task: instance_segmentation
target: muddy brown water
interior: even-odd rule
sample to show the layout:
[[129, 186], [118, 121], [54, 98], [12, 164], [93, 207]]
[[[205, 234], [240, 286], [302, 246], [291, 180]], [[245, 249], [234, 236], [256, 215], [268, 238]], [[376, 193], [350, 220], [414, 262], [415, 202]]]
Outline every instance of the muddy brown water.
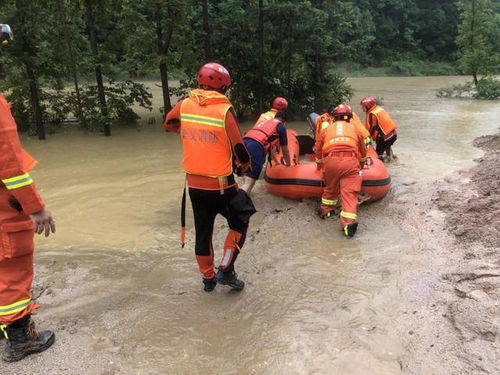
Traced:
[[[395, 208], [413, 204], [412, 197], [426, 192], [418, 190], [420, 183], [440, 178], [455, 170], [468, 167], [480, 152], [470, 145], [474, 137], [495, 132], [500, 114], [499, 102], [436, 99], [435, 89], [464, 81], [459, 77], [419, 77], [414, 78], [358, 78], [349, 80], [357, 92], [351, 103], [360, 116], [359, 99], [367, 94], [382, 98], [384, 106], [399, 125], [398, 140], [394, 148], [399, 160], [389, 166], [394, 186], [388, 196], [380, 202], [360, 208], [358, 234], [354, 240], [346, 240], [341, 235], [337, 221], [321, 221], [316, 217], [317, 203], [312, 201], [296, 202], [268, 195], [261, 181], [253, 192], [258, 211], [251, 223], [247, 242], [237, 263], [237, 272], [248, 284], [242, 293], [233, 293], [220, 286], [211, 294], [204, 293], [193, 255], [194, 233], [191, 215], [186, 249], [179, 248], [179, 204], [183, 185], [180, 145], [177, 135], [162, 133], [159, 117], [154, 125], [145, 120], [141, 128], [115, 129], [111, 138], [70, 130], [51, 136], [44, 142], [24, 138], [24, 145], [41, 162], [33, 174], [45, 200], [57, 219], [57, 234], [49, 240], [38, 239], [38, 262], [49, 268], [39, 276], [53, 289], [40, 313], [42, 317], [65, 322], [74, 318], [80, 333], [89, 337], [95, 356], [111, 355], [116, 370], [132, 373], [205, 374], [401, 374], [399, 359], [404, 350], [395, 322], [399, 313], [400, 273], [399, 256], [415, 244], [414, 239], [402, 231], [392, 215]], [[214, 239], [217, 261], [225, 234], [223, 221], [218, 219]], [[304, 133], [308, 129], [304, 121], [288, 125]], [[158, 112], [143, 114], [146, 119], [158, 117]], [[159, 91], [154, 98], [159, 103]]]

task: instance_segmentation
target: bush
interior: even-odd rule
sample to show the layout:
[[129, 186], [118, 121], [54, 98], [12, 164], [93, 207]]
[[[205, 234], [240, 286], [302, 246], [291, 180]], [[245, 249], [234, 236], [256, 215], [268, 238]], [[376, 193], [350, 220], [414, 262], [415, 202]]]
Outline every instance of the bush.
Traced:
[[477, 87], [477, 93], [475, 97], [478, 99], [486, 99], [491, 100], [500, 98], [500, 81], [495, 79], [492, 77], [486, 77], [479, 80]]
[[437, 91], [437, 97], [460, 98], [486, 99], [491, 100], [500, 98], [500, 81], [492, 77], [486, 77], [479, 80], [477, 88], [472, 81], [464, 84], [460, 84], [447, 88], [442, 88]]

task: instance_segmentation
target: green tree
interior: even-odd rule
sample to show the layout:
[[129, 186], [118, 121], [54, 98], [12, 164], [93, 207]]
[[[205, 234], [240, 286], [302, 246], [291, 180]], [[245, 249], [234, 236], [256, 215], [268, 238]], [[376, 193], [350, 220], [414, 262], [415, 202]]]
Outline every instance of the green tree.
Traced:
[[475, 86], [477, 87], [479, 82], [478, 75], [484, 75], [492, 73], [493, 69], [498, 58], [498, 51], [493, 51], [493, 38], [495, 30], [495, 20], [492, 10], [493, 10], [491, 0], [460, 0], [458, 6], [460, 13], [460, 23], [458, 27], [458, 35], [456, 41], [460, 51], [459, 64], [461, 69], [464, 73], [472, 75]]

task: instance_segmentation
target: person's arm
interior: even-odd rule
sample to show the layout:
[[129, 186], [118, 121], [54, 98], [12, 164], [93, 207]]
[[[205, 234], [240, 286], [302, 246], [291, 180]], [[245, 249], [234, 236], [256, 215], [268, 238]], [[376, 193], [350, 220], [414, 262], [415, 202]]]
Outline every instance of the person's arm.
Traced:
[[371, 137], [376, 140], [377, 134], [379, 134], [379, 126], [377, 117], [373, 114], [369, 114], [370, 132]]
[[288, 147], [287, 129], [283, 123], [279, 123], [276, 129], [276, 130], [278, 134], [279, 138], [280, 147], [282, 151], [284, 161], [286, 166], [290, 166], [291, 164], [291, 160], [290, 153]]
[[179, 132], [181, 121], [180, 123], [181, 113], [181, 106], [182, 100], [178, 102], [166, 116], [163, 126], [167, 132]]
[[323, 152], [322, 148], [323, 148], [324, 137], [325, 131], [321, 131], [323, 132], [320, 132], [318, 138], [315, 143], [314, 149], [315, 149], [317, 168], [317, 169], [321, 169], [323, 165]]
[[234, 110], [232, 108], [227, 112], [225, 121], [226, 131], [230, 141], [233, 153], [237, 160], [240, 165], [242, 172], [247, 171], [250, 167], [250, 155], [247, 150], [242, 137], [238, 124]]
[[31, 175], [24, 169], [23, 160], [24, 154], [17, 131], [17, 127], [8, 106], [3, 98], [0, 104], [0, 116], [1, 120], [0, 125], [0, 178], [1, 182], [13, 198], [10, 203], [12, 207], [31, 216], [31, 218], [35, 225], [35, 231], [40, 234], [44, 231], [47, 237], [51, 231], [55, 233], [55, 224], [49, 211], [46, 210], [43, 200], [37, 190]]

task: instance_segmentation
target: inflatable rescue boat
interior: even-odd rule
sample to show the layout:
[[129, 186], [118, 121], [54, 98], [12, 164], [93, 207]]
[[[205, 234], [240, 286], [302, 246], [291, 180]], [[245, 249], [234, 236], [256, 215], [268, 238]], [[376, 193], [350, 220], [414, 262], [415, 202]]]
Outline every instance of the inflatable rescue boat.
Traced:
[[[271, 161], [266, 168], [265, 175], [266, 188], [271, 194], [291, 199], [299, 200], [305, 198], [320, 198], [324, 187], [321, 170], [317, 170], [316, 164], [314, 160], [315, 156], [313, 151], [314, 139], [308, 135], [298, 135], [296, 131], [292, 130], [287, 130], [288, 144], [292, 165], [288, 167], [281, 163], [282, 155], [278, 153], [277, 157], [278, 161]], [[391, 178], [383, 162], [379, 160], [373, 147], [369, 146], [367, 152], [369, 158], [362, 171], [362, 187], [360, 201], [365, 202], [371, 202], [376, 201], [384, 197], [390, 189]]]

